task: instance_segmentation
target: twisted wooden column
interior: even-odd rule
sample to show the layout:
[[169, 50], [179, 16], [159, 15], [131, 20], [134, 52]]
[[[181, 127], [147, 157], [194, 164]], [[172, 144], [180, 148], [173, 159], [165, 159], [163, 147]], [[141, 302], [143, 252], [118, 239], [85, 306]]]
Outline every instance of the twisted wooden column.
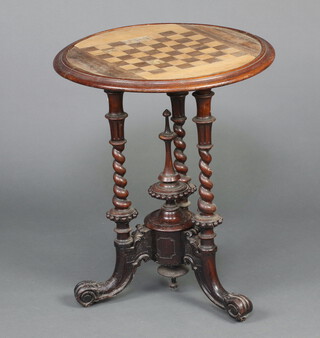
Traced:
[[132, 208], [132, 203], [127, 198], [129, 194], [126, 188], [127, 182], [124, 176], [126, 172], [126, 170], [123, 165], [125, 161], [125, 157], [122, 152], [124, 151], [126, 141], [124, 137], [124, 123], [125, 119], [128, 115], [123, 110], [123, 92], [116, 92], [106, 91], [109, 102], [109, 113], [104, 116], [109, 120], [111, 136], [110, 144], [113, 146], [112, 153], [114, 160], [113, 165], [114, 173], [113, 178], [115, 183], [113, 189], [114, 195], [112, 200], [114, 207], [105, 216], [116, 223], [116, 229], [117, 237], [116, 241], [121, 244], [129, 244], [133, 241], [130, 235], [130, 231], [129, 222], [139, 214], [136, 209]]
[[194, 218], [194, 223], [200, 227], [201, 231], [199, 235], [200, 239], [200, 248], [203, 250], [210, 250], [214, 249], [214, 244], [213, 239], [215, 236], [213, 228], [222, 222], [222, 218], [216, 213], [216, 206], [213, 202], [214, 196], [212, 192], [213, 184], [211, 180], [212, 170], [210, 166], [212, 158], [209, 152], [212, 147], [213, 147], [211, 139], [212, 123], [216, 120], [211, 114], [211, 100], [214, 93], [210, 90], [195, 91], [192, 95], [196, 98], [197, 108], [197, 116], [192, 119], [196, 123], [198, 132], [198, 149], [200, 157], [199, 165], [200, 171], [199, 179], [200, 183], [198, 205], [198, 212]]
[[186, 164], [187, 157], [184, 153], [185, 147], [186, 149], [186, 144], [183, 139], [186, 133], [183, 127], [186, 120], [185, 111], [185, 98], [188, 92], [175, 92], [173, 93], [168, 93], [169, 98], [170, 97], [172, 109], [172, 113], [173, 129], [177, 136], [175, 137], [174, 141], [175, 147], [174, 154], [175, 158], [174, 165], [175, 169], [180, 175], [180, 180], [187, 183], [192, 179], [187, 176], [188, 168]]
[[[196, 189], [194, 185], [190, 183], [191, 179], [188, 175], [187, 177], [188, 168], [186, 164], [187, 157], [184, 152], [186, 148], [186, 143], [184, 142], [185, 132], [183, 126], [186, 120], [185, 111], [185, 99], [189, 92], [174, 92], [172, 93], [167, 93], [171, 101], [172, 113], [173, 129], [177, 136], [174, 139], [174, 143], [175, 147], [174, 152], [175, 159], [174, 164], [175, 169], [180, 175], [180, 181], [184, 182], [190, 185], [194, 189]], [[180, 206], [184, 207], [188, 207], [190, 204], [187, 197], [179, 199]]]

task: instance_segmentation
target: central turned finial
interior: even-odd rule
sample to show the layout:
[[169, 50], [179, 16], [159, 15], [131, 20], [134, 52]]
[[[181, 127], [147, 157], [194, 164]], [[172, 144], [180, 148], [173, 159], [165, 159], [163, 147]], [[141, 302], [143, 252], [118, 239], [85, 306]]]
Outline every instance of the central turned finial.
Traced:
[[164, 183], [173, 183], [177, 182], [180, 178], [179, 174], [175, 172], [172, 160], [172, 156], [171, 147], [172, 142], [175, 138], [177, 136], [176, 133], [172, 132], [170, 128], [169, 122], [169, 118], [172, 114], [167, 109], [163, 112], [163, 116], [165, 117], [165, 128], [164, 132], [160, 133], [159, 136], [160, 139], [165, 142], [165, 164], [163, 172], [162, 171], [158, 177], [159, 181], [163, 182]]
[[170, 129], [169, 118], [171, 115], [170, 111], [166, 109], [163, 113], [163, 115], [165, 118], [165, 130], [158, 135], [160, 139], [165, 142], [165, 163], [163, 171], [158, 176], [159, 181], [151, 186], [148, 191], [151, 196], [160, 199], [170, 201], [178, 199], [189, 195], [195, 191], [194, 187], [189, 185], [184, 182], [180, 181], [180, 176], [175, 170], [173, 165], [172, 156], [171, 145], [177, 134]]

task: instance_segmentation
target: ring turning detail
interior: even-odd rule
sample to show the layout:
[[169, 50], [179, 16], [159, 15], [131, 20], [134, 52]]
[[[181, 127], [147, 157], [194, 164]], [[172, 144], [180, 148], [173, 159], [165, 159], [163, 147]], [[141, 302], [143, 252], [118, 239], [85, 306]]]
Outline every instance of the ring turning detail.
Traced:
[[[107, 95], [110, 110], [105, 116], [109, 122], [113, 162], [113, 207], [106, 213], [106, 217], [115, 224], [116, 237], [114, 243], [116, 251], [116, 260], [113, 275], [103, 283], [85, 279], [74, 287], [75, 298], [82, 306], [87, 307], [117, 295], [128, 286], [141, 263], [151, 260], [159, 264], [158, 273], [170, 280], [169, 287], [174, 290], [178, 287], [177, 278], [186, 274], [189, 270], [186, 265], [190, 265], [203, 292], [213, 304], [224, 310], [233, 320], [244, 321], [253, 310], [252, 303], [246, 296], [229, 292], [223, 287], [218, 277], [215, 258], [217, 247], [215, 243], [215, 227], [221, 224], [223, 219], [217, 212], [217, 207], [214, 202], [212, 159], [212, 126], [215, 119], [211, 113], [212, 88], [244, 80], [261, 72], [271, 64], [275, 55], [273, 48], [267, 41], [246, 32], [225, 27], [195, 24], [149, 24], [117, 28], [98, 33], [72, 43], [61, 51], [54, 60], [55, 70], [64, 77], [78, 83], [103, 89]], [[158, 180], [149, 187], [148, 192], [151, 197], [158, 199], [162, 206], [144, 217], [143, 224], [138, 224], [133, 231], [129, 223], [138, 217], [138, 212], [134, 207], [127, 188], [124, 125], [129, 116], [123, 107], [123, 97], [125, 91], [140, 92], [165, 92], [169, 97], [171, 108], [163, 111], [164, 128], [159, 137], [164, 146], [164, 167], [158, 176]], [[187, 150], [185, 124], [187, 119], [185, 111], [185, 100], [190, 91], [195, 99], [196, 113], [192, 120], [196, 126], [199, 175], [199, 189], [191, 182], [188, 170]], [[197, 208], [193, 212], [189, 197], [196, 191], [198, 195]]]

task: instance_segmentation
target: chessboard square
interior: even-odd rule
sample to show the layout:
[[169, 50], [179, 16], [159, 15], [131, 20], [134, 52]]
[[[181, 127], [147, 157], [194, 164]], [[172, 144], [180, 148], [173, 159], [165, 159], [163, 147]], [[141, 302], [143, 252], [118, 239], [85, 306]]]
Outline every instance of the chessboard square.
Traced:
[[166, 37], [162, 37], [155, 39], [159, 42], [163, 42], [161, 43], [165, 42], [170, 41], [170, 39]]
[[149, 63], [147, 62], [141, 61], [143, 62], [136, 63], [134, 64], [135, 66], [140, 68], [143, 67], [149, 66]]
[[194, 62], [199, 61], [199, 59], [194, 57], [188, 57], [190, 58], [185, 58], [184, 61], [188, 63], [190, 63]]
[[185, 54], [195, 51], [193, 50], [195, 49], [185, 46], [184, 47], [179, 49], [179, 51], [180, 51]]
[[138, 53], [142, 52], [138, 49], [134, 48], [131, 48], [127, 50], [126, 51], [127, 54], [132, 54]]
[[247, 53], [242, 51], [238, 51], [230, 54], [237, 57], [238, 57], [246, 55]]
[[125, 43], [122, 41], [115, 41], [117, 42], [112, 42], [108, 44], [113, 47], [121, 46]]
[[134, 58], [139, 58], [140, 59], [142, 57], [146, 56], [146, 53], [144, 52], [138, 51], [140, 52], [129, 54]]
[[165, 70], [161, 69], [157, 69], [150, 71], [150, 73], [155, 74], [157, 74], [167, 72]]
[[174, 49], [168, 46], [167, 46], [163, 48], [159, 48], [158, 50], [162, 52], [167, 53], [173, 51]]
[[192, 41], [191, 39], [185, 37], [183, 38], [177, 39], [176, 41], [180, 43], [184, 43], [182, 44]]
[[234, 56], [229, 54], [225, 54], [225, 55], [219, 57], [224, 61], [234, 61], [235, 57]]
[[144, 46], [145, 44], [140, 42], [136, 42], [134, 43], [130, 43], [129, 45], [134, 48], [138, 48], [138, 49]]
[[160, 42], [157, 43], [152, 45], [152, 47], [157, 49], [161, 48], [166, 47], [166, 45]]
[[199, 60], [191, 63], [192, 67], [199, 66], [201, 66], [207, 63], [203, 60]]
[[181, 33], [180, 34], [185, 37], [189, 37], [197, 34], [193, 32], [188, 30], [188, 31]]
[[98, 56], [100, 58], [104, 59], [109, 58], [113, 58], [114, 56], [108, 53], [104, 53], [104, 52], [99, 53], [99, 51], [90, 53], [92, 55]]
[[89, 46], [91, 47], [87, 47], [81, 48], [81, 51], [87, 52], [91, 52], [99, 50], [95, 47], [93, 46]]
[[172, 46], [172, 48], [176, 48], [175, 47], [177, 44], [177, 42], [173, 40], [171, 40], [167, 42], [166, 43], [167, 46]]
[[229, 46], [228, 49], [223, 50], [223, 52], [230, 54], [240, 51], [236, 48], [232, 47]]
[[227, 49], [230, 47], [222, 44], [219, 45], [214, 47], [216, 48], [214, 49], [221, 50]]
[[204, 36], [199, 34], [196, 34], [192, 36], [192, 40], [198, 41], [204, 38]]
[[167, 36], [171, 36], [176, 34], [176, 32], [170, 31], [167, 31], [159, 33], [161, 35], [166, 37]]
[[186, 48], [186, 46], [182, 44], [177, 43], [171, 47], [174, 48], [172, 49], [179, 50], [183, 48]]
[[155, 65], [159, 68], [166, 68], [171, 66], [171, 64], [166, 62], [165, 62]]
[[172, 56], [168, 56], [160, 59], [163, 61], [168, 62], [172, 63], [170, 62], [176, 59]]
[[128, 64], [120, 67], [125, 70], [130, 70], [128, 71], [132, 70], [135, 70], [136, 68], [136, 66], [131, 64]]
[[188, 54], [190, 56], [199, 56], [204, 54], [200, 51], [196, 50], [188, 53], [185, 54]]
[[212, 39], [207, 37], [205, 37], [196, 41], [199, 43], [208, 43], [212, 41]]
[[135, 49], [129, 45], [124, 44], [122, 45], [117, 46], [114, 50], [113, 48], [114, 52], [116, 50], [120, 51], [119, 50], [127, 52], [130, 50]]
[[178, 68], [183, 69], [190, 68], [194, 66], [188, 63], [184, 63], [180, 65], [177, 65]]
[[175, 58], [178, 59], [184, 60], [184, 59], [189, 57], [189, 55], [188, 54], [180, 53], [180, 51], [178, 55], [175, 55]]
[[[120, 60], [113, 63], [113, 64], [117, 66], [121, 66], [120, 67], [128, 65], [129, 64], [125, 61], [122, 61]], [[106, 61], [108, 61], [107, 59]]]
[[175, 35], [170, 36], [170, 40], [171, 39], [175, 41], [178, 41], [176, 40], [181, 39], [181, 35], [179, 33], [175, 33]]
[[109, 52], [110, 53], [114, 56], [120, 57], [121, 56], [127, 55], [127, 52], [122, 50], [111, 50], [113, 51]]
[[213, 47], [220, 46], [221, 44], [221, 42], [217, 40], [212, 40], [206, 43], [208, 46]]
[[208, 47], [204, 49], [201, 49], [201, 51], [203, 54], [207, 54], [211, 53], [213, 49], [210, 47]]
[[144, 67], [143, 70], [146, 71], [150, 71], [158, 69], [156, 66], [152, 65], [148, 64], [150, 65]]
[[209, 54], [205, 54], [201, 53], [201, 55], [197, 55], [197, 60], [206, 60], [210, 58], [211, 58], [213, 57]]
[[169, 56], [168, 55], [167, 53], [157, 52], [152, 55], [155, 59], [161, 59]]
[[210, 55], [216, 57], [224, 55], [225, 53], [221, 51], [213, 51], [215, 52], [211, 52], [207, 55]]
[[180, 52], [176, 50], [171, 50], [173, 51], [165, 52], [168, 54], [174, 56], [181, 54]]
[[178, 68], [176, 66], [172, 65], [171, 66], [166, 68], [165, 71], [167, 73], [168, 73], [172, 72], [177, 71]]
[[220, 62], [224, 60], [218, 57], [212, 57], [205, 60], [206, 63], [211, 63]]
[[195, 50], [201, 50], [209, 48], [209, 46], [201, 44], [197, 44], [195, 45], [194, 45], [191, 47]]
[[114, 63], [119, 62], [121, 61], [121, 62], [123, 61], [116, 57], [107, 57], [102, 59], [110, 63]]
[[140, 51], [145, 51], [143, 52], [154, 50], [154, 48], [150, 46], [146, 45], [144, 46], [139, 48]]
[[131, 64], [135, 64], [141, 62], [141, 59], [136, 58], [132, 58], [126, 61], [126, 62]]
[[138, 58], [142, 61], [150, 61], [152, 58], [148, 55]]
[[175, 66], [180, 65], [185, 63], [184, 60], [175, 59], [172, 61], [170, 61], [170, 64]]
[[127, 60], [132, 59], [132, 56], [130, 55], [125, 54], [122, 56], [118, 56], [118, 58], [124, 61]]
[[198, 44], [198, 42], [196, 41], [191, 40], [191, 41], [185, 43], [185, 45], [191, 47]]
[[158, 51], [154, 49], [150, 49], [152, 50], [144, 51], [142, 52], [146, 55], [145, 56], [153, 57], [156, 52], [158, 52]]

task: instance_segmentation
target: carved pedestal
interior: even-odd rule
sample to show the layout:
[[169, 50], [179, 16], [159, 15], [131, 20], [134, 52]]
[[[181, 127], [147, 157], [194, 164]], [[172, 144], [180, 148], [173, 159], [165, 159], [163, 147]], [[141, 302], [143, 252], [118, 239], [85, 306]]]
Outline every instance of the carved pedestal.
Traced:
[[[83, 281], [76, 285], [74, 292], [77, 300], [80, 304], [86, 307], [100, 301], [114, 296], [120, 292], [130, 283], [137, 268], [142, 261], [153, 260], [159, 264], [158, 273], [171, 279], [170, 287], [174, 289], [177, 285], [176, 278], [184, 275], [188, 270], [184, 264], [190, 264], [204, 293], [214, 304], [227, 311], [230, 316], [239, 321], [243, 321], [252, 310], [252, 304], [249, 299], [244, 296], [227, 292], [222, 286], [217, 275], [215, 260], [216, 247], [214, 241], [215, 234], [214, 227], [222, 223], [222, 218], [216, 212], [212, 190], [213, 184], [211, 180], [212, 171], [210, 167], [211, 159], [210, 151], [212, 147], [211, 138], [211, 127], [215, 119], [211, 114], [210, 107], [213, 94], [212, 90], [200, 90], [193, 93], [197, 104], [197, 114], [193, 120], [196, 124], [198, 133], [199, 169], [200, 167], [198, 210], [196, 215], [189, 210], [188, 196], [196, 191], [196, 187], [190, 182], [191, 178], [187, 176], [188, 169], [184, 152], [186, 145], [184, 141], [185, 132], [183, 128], [186, 119], [184, 109], [184, 103], [187, 92], [178, 92], [168, 94], [171, 100], [172, 110], [173, 131], [171, 131], [169, 118], [171, 114], [168, 110], [164, 110], [165, 124], [165, 130], [158, 136], [165, 143], [165, 167], [158, 177], [158, 181], [151, 186], [148, 191], [151, 196], [163, 201], [162, 207], [146, 216], [144, 220], [144, 225], [138, 225], [132, 233], [128, 223], [137, 216], [137, 212], [132, 206], [129, 200], [126, 185], [123, 150], [126, 142], [124, 138], [124, 121], [127, 115], [123, 110], [122, 103], [123, 93], [106, 91], [109, 99], [109, 112], [106, 116], [110, 124], [114, 174], [114, 195], [113, 200], [114, 208], [107, 213], [107, 217], [116, 223], [116, 229], [117, 236], [115, 243], [117, 256], [114, 274], [105, 282]], [[173, 162], [171, 146], [173, 141], [175, 146]]]

